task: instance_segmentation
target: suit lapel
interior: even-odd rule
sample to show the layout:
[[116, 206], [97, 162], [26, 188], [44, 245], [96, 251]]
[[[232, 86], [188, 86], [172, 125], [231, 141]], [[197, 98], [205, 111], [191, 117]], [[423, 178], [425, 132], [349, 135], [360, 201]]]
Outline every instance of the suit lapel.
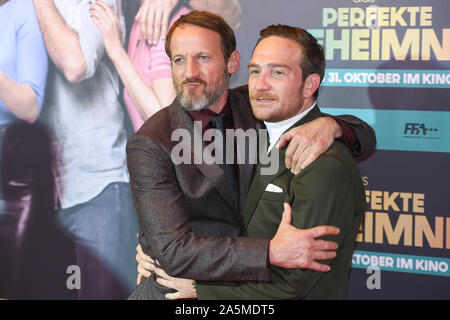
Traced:
[[[288, 170], [285, 165], [285, 154], [287, 147], [286, 145], [285, 147], [276, 152], [278, 150], [272, 149], [269, 155], [273, 156], [268, 165], [261, 165], [259, 160], [256, 168], [244, 206], [243, 216], [244, 226], [246, 229], [253, 215], [261, 197], [267, 186], [270, 183], [287, 170]], [[288, 129], [285, 131], [288, 131], [292, 128], [296, 127], [311, 121], [321, 116], [320, 110], [316, 105], [309, 113]], [[269, 167], [274, 160], [278, 160], [279, 167], [275, 174], [269, 175], [261, 175], [261, 169]], [[279, 153], [278, 157], [275, 157], [275, 153]]]
[[[259, 162], [256, 168], [244, 206], [243, 216], [244, 226], [246, 228], [252, 217], [258, 204], [262, 194], [265, 190], [268, 184], [274, 180], [280, 175], [287, 170], [285, 166], [285, 152], [286, 148], [279, 150], [274, 150], [269, 153], [271, 160], [269, 164], [263, 165]], [[267, 168], [271, 165], [273, 165], [273, 161], [278, 161], [278, 169], [275, 174], [269, 175], [262, 175], [261, 172], [262, 169]]]
[[[241, 129], [245, 131], [249, 129], [256, 129], [256, 125], [257, 121], [255, 120], [251, 111], [247, 95], [240, 95], [234, 94], [232, 90], [228, 96], [230, 105], [232, 112], [233, 120], [235, 129]], [[255, 146], [251, 146], [247, 143], [245, 147], [241, 146], [236, 146], [237, 155], [237, 159], [245, 159], [242, 164], [238, 162], [239, 195], [239, 206], [241, 212], [242, 210], [250, 184], [252, 175], [256, 164], [255, 162], [251, 163], [250, 158], [252, 150]]]
[[[194, 145], [191, 144], [191, 159], [192, 163], [214, 186], [233, 209], [236, 213], [239, 209], [235, 207], [232, 195], [225, 178], [224, 171], [221, 165], [215, 163], [211, 164], [206, 164], [203, 160], [198, 163], [194, 163]], [[171, 107], [171, 122], [172, 130], [180, 129], [186, 129], [189, 133], [191, 138], [194, 139], [194, 134], [201, 139], [202, 151], [202, 154], [205, 147], [201, 130], [194, 133], [195, 129], [193, 120], [183, 108], [179, 104], [176, 99]]]

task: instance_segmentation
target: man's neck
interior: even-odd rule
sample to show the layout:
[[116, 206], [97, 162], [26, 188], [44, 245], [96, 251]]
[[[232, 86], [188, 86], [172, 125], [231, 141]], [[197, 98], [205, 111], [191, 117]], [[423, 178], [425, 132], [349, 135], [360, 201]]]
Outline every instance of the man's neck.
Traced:
[[294, 116], [284, 120], [276, 122], [270, 122], [264, 121], [265, 124], [268, 131], [269, 139], [269, 144], [268, 153], [274, 147], [282, 134], [288, 129], [309, 113], [310, 110], [316, 105], [315, 101], [306, 108], [302, 108], [302, 110]]
[[316, 100], [312, 98], [310, 99], [305, 99], [301, 108], [297, 114], [299, 114], [308, 109], [312, 107], [311, 106], [316, 103]]

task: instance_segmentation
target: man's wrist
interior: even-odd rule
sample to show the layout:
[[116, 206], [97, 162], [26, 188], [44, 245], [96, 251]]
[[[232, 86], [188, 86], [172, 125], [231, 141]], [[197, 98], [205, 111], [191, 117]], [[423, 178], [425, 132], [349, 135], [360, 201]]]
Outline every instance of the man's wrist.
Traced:
[[332, 121], [332, 125], [334, 133], [334, 138], [337, 139], [341, 137], [342, 137], [343, 131], [342, 125], [340, 121], [338, 121], [338, 119], [332, 117], [328, 117], [328, 119]]
[[357, 153], [360, 148], [359, 140], [358, 139], [354, 131], [346, 122], [342, 120], [337, 117], [333, 117], [333, 118], [339, 125], [341, 129], [341, 135], [340, 137], [336, 137], [337, 141], [338, 141], [346, 145], [353, 153]]

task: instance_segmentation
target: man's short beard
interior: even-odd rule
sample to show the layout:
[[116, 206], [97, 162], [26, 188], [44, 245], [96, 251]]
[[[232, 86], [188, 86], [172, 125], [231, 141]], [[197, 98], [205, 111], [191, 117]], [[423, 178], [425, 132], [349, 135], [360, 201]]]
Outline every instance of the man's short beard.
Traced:
[[226, 88], [228, 84], [228, 77], [229, 77], [228, 73], [225, 73], [223, 79], [223, 85], [218, 91], [214, 91], [206, 92], [196, 100], [192, 100], [185, 97], [182, 90], [177, 90], [180, 88], [176, 88], [176, 95], [178, 100], [180, 104], [185, 110], [190, 111], [200, 111], [208, 108], [216, 103], [224, 93]]

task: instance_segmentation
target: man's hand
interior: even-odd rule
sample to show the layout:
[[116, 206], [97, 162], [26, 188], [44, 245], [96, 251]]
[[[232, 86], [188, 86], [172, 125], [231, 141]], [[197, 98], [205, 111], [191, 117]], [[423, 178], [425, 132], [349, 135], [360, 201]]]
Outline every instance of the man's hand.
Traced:
[[137, 272], [138, 270], [137, 286], [141, 283], [143, 277], [147, 278], [151, 275], [150, 271], [155, 269], [155, 262], [147, 255], [142, 251], [142, 248], [140, 244], [136, 247], [137, 252], [136, 259], [138, 263]]
[[335, 251], [338, 247], [337, 243], [331, 241], [319, 240], [314, 239], [320, 237], [327, 235], [337, 235], [340, 231], [337, 227], [331, 226], [321, 226], [304, 230], [295, 228], [291, 224], [291, 220], [292, 214], [290, 205], [285, 202], [282, 219], [277, 232], [274, 237], [269, 243], [269, 254], [270, 264], [289, 269], [300, 268], [304, 268], [322, 272], [328, 272], [331, 268], [327, 265], [317, 263], [315, 260], [328, 260], [333, 259], [336, 255]]
[[315, 160], [331, 146], [335, 138], [339, 138], [342, 134], [342, 130], [338, 123], [331, 117], [320, 117], [320, 118], [290, 130], [281, 136], [276, 147], [281, 148], [285, 146], [288, 141], [290, 141], [286, 151], [286, 155], [285, 162], [286, 168], [291, 169], [292, 173], [296, 175]]
[[140, 23], [140, 33], [143, 38], [148, 40], [150, 44], [155, 45], [159, 42], [160, 39], [164, 40], [167, 34], [169, 22], [169, 17], [172, 11], [180, 0], [143, 0], [140, 8], [134, 20]]
[[178, 292], [166, 294], [166, 298], [170, 300], [183, 299], [192, 299], [197, 298], [197, 294], [194, 288], [193, 284], [194, 280], [189, 279], [175, 278], [168, 275], [164, 270], [160, 268], [158, 260], [155, 264], [155, 262], [152, 258], [147, 255], [142, 251], [140, 244], [136, 247], [137, 252], [136, 259], [138, 263], [138, 275], [137, 282], [138, 286], [142, 281], [142, 277], [149, 277], [152, 271], [158, 276], [156, 281], [160, 284], [166, 287], [171, 288], [176, 290]]
[[194, 280], [189, 279], [175, 278], [168, 275], [166, 273], [163, 269], [156, 267], [154, 269], [155, 274], [158, 276], [156, 281], [161, 285], [178, 291], [174, 293], [169, 293], [164, 296], [169, 300], [186, 299], [193, 299], [197, 298], [197, 293], [195, 289], [193, 284]]

